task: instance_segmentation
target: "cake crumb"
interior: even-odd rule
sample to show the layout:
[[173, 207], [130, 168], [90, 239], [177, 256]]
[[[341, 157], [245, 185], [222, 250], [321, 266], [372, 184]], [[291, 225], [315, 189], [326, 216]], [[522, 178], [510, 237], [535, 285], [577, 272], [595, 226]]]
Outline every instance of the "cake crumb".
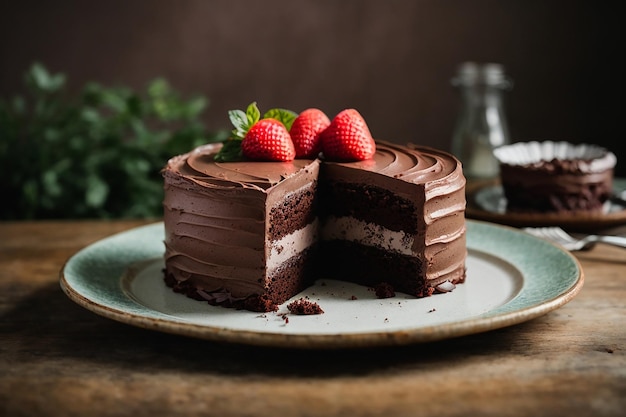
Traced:
[[350, 300], [357, 300], [358, 298], [354, 295], [353, 294], [350, 298]]
[[387, 298], [391, 298], [395, 296], [395, 292], [393, 286], [392, 286], [388, 283], [384, 282], [380, 282], [374, 289], [375, 293], [377, 297], [377, 298], [382, 299]]
[[297, 315], [310, 315], [323, 314], [324, 312], [320, 306], [316, 303], [304, 298], [301, 298], [288, 304], [287, 307], [290, 312]]
[[435, 310], [437, 309], [433, 308], [429, 310], [428, 313], [431, 313], [437, 311]]

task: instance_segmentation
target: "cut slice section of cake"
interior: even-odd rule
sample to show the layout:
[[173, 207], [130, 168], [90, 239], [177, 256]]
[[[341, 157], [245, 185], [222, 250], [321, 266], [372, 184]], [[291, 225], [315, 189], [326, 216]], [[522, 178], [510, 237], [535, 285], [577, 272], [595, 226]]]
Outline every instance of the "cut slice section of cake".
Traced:
[[449, 154], [431, 149], [416, 147], [411, 148], [378, 141], [376, 154], [372, 160], [348, 163], [325, 162], [322, 166], [320, 192], [323, 243], [321, 247], [323, 263], [334, 266], [329, 271], [319, 272], [325, 276], [375, 286], [383, 282], [389, 284], [396, 290], [420, 297], [429, 295], [441, 284], [447, 281], [454, 284], [465, 281], [465, 211], [464, 179], [459, 162]]

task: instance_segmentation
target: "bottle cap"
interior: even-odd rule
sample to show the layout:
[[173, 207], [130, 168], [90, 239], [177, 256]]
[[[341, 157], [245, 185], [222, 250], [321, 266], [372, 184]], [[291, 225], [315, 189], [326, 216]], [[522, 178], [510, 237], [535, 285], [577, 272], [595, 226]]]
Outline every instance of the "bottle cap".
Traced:
[[508, 89], [512, 88], [512, 80], [505, 75], [504, 66], [498, 63], [487, 63], [481, 64], [474, 62], [464, 62], [458, 67], [457, 74], [452, 80], [452, 85], [457, 86], [469, 86], [478, 84], [482, 84], [492, 86]]

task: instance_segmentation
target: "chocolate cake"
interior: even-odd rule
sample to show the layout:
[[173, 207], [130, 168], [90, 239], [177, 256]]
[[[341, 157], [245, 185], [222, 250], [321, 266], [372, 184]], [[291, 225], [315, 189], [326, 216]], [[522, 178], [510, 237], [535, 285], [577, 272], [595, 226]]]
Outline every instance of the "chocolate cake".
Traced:
[[601, 147], [585, 144], [575, 145], [565, 142], [538, 141], [517, 143], [496, 149], [495, 154], [500, 163], [500, 177], [507, 204], [506, 209], [511, 212], [575, 214], [601, 212], [612, 192], [613, 170], [616, 163], [615, 155]]
[[439, 287], [447, 289], [465, 280], [465, 182], [459, 161], [447, 153], [417, 146], [401, 146], [378, 141], [374, 158], [355, 162], [331, 162], [318, 159], [298, 159], [287, 162], [215, 162], [214, 157], [221, 145], [207, 145], [171, 159], [163, 170], [165, 195], [164, 204], [166, 283], [175, 290], [212, 304], [258, 311], [271, 311], [320, 277], [340, 279], [371, 286], [386, 282], [396, 290], [420, 297], [429, 296]]

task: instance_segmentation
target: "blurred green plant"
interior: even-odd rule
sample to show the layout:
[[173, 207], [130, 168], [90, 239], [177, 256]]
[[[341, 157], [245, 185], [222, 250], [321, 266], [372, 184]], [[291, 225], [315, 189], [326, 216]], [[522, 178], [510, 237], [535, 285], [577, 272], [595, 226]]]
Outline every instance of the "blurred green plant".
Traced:
[[9, 100], [0, 99], [0, 191], [4, 203], [0, 205], [0, 220], [83, 218], [134, 218], [157, 217], [162, 214], [163, 182], [159, 172], [169, 158], [205, 143], [223, 141], [228, 137], [229, 131], [208, 132], [199, 118], [207, 106], [209, 101], [201, 96], [184, 99], [163, 79], [157, 79], [149, 83], [145, 92], [139, 93], [124, 87], [108, 88], [95, 83], [87, 83], [75, 99], [67, 98], [65, 74], [50, 74], [42, 64], [34, 64], [25, 74], [26, 95], [19, 95]]

